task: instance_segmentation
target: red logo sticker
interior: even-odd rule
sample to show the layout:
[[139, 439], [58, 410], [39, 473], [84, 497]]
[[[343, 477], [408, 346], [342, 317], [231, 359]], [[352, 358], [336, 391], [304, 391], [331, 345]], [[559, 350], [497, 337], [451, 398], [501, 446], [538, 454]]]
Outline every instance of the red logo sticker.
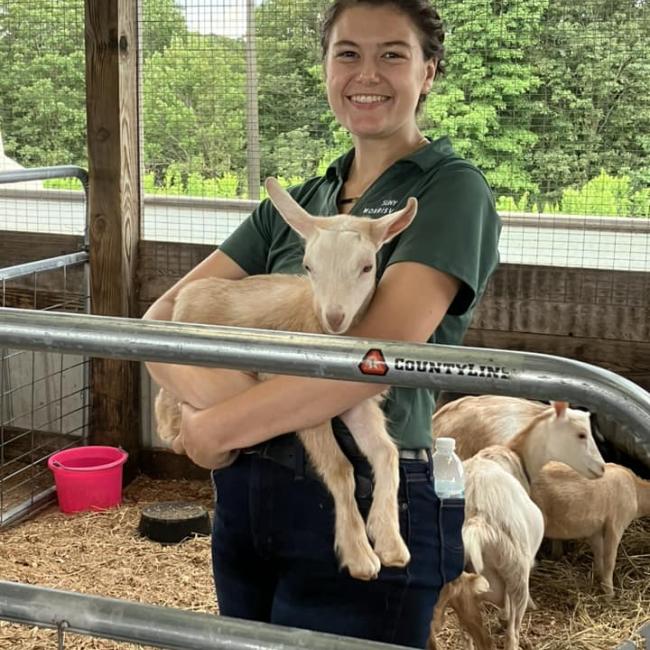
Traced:
[[368, 375], [377, 375], [382, 376], [386, 375], [389, 369], [382, 351], [378, 349], [370, 349], [364, 356], [359, 366], [361, 373]]

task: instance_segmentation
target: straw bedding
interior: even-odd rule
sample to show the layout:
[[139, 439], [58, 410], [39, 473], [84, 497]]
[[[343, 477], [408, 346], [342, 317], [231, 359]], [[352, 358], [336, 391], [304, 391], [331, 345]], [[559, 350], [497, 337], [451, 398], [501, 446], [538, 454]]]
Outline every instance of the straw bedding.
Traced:
[[[139, 537], [136, 530], [142, 507], [152, 502], [170, 500], [191, 500], [211, 508], [211, 488], [208, 482], [184, 481], [157, 481], [141, 476], [125, 490], [123, 506], [111, 511], [64, 516], [53, 505], [34, 517], [0, 533], [0, 575], [2, 579], [192, 610], [217, 613], [211, 576], [209, 538], [196, 538], [175, 546], [162, 546]], [[525, 615], [524, 636], [536, 650], [609, 650], [632, 635], [650, 616], [650, 519], [634, 523], [626, 532], [619, 553], [615, 582], [618, 587], [615, 598], [609, 600], [590, 584], [590, 556], [582, 543], [574, 543], [562, 561], [540, 560], [534, 572], [530, 590], [540, 610]], [[0, 622], [0, 649], [43, 650], [57, 647], [56, 632]], [[135, 649], [143, 646], [67, 634], [64, 647], [74, 649]], [[440, 639], [449, 649], [462, 647], [453, 615], [448, 615], [446, 627]], [[496, 619], [489, 617], [498, 639]]]

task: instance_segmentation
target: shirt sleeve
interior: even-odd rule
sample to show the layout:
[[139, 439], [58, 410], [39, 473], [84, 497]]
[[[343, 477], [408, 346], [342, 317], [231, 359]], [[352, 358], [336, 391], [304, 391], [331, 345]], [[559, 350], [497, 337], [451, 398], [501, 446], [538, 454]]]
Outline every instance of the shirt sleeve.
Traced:
[[271, 220], [273, 216], [273, 206], [268, 198], [260, 203], [254, 211], [222, 242], [220, 249], [238, 264], [249, 275], [263, 274], [267, 272], [267, 261], [272, 238]]
[[461, 286], [448, 311], [452, 315], [463, 315], [482, 293], [489, 277], [499, 261], [498, 244], [501, 226], [490, 187], [480, 172], [469, 164], [451, 166], [438, 172], [418, 195], [418, 212], [411, 226], [401, 234], [388, 261], [388, 265], [405, 261], [419, 262], [460, 279]]

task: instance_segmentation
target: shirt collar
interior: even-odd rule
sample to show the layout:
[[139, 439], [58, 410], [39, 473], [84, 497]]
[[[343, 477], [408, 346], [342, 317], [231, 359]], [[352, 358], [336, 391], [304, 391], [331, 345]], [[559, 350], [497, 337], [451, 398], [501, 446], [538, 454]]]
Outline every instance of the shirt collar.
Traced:
[[[450, 140], [446, 135], [435, 140], [427, 137], [429, 144], [419, 149], [413, 153], [401, 159], [395, 163], [396, 165], [409, 164], [414, 164], [419, 167], [422, 171], [429, 171], [443, 159], [455, 155], [455, 153]], [[328, 181], [344, 180], [347, 176], [348, 171], [354, 156], [354, 147], [330, 164], [326, 171], [326, 177]]]

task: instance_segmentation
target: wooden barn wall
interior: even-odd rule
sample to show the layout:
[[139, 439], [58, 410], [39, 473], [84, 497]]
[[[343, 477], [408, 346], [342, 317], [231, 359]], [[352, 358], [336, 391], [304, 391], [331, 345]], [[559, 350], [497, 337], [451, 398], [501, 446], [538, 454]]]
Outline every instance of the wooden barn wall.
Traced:
[[515, 265], [503, 265], [493, 276], [465, 341], [467, 345], [510, 349], [559, 355], [597, 365], [614, 371], [643, 386], [646, 390], [650, 390], [650, 273]]

